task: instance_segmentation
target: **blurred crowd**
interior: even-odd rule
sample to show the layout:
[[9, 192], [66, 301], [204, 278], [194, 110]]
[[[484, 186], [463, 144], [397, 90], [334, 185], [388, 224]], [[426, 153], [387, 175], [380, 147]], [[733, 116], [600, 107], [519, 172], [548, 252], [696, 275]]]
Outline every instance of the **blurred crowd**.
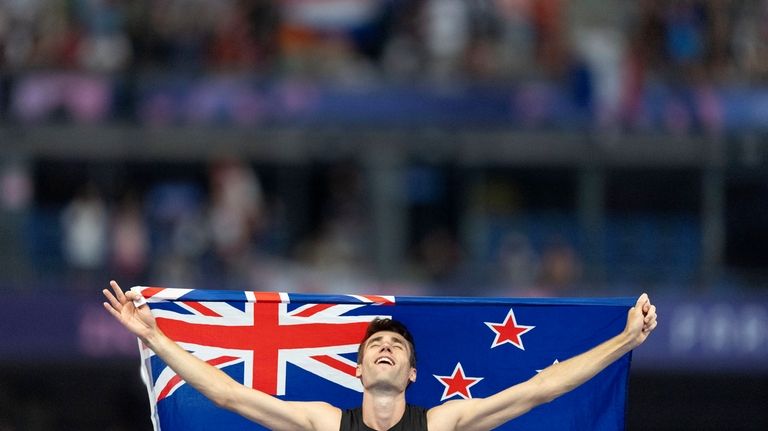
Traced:
[[[567, 125], [613, 131], [722, 132], [727, 116], [738, 133], [768, 127], [768, 0], [0, 0], [0, 132], [41, 124], [216, 125], [259, 126], [273, 123], [303, 126], [306, 118], [364, 117], [366, 109], [383, 118], [399, 115], [408, 126], [424, 126], [428, 118], [447, 118], [451, 129], [488, 117], [505, 127]], [[760, 276], [742, 284], [702, 267], [702, 206], [699, 191], [684, 183], [657, 181], [640, 173], [641, 188], [675, 202], [676, 208], [605, 209], [601, 254], [590, 249], [576, 205], [576, 177], [550, 182], [539, 172], [488, 179], [480, 184], [451, 180], [450, 161], [438, 166], [407, 165], [397, 179], [404, 202], [396, 261], [382, 264], [376, 242], [380, 233], [368, 173], [357, 161], [322, 164], [304, 159], [295, 166], [257, 166], [250, 161], [227, 158], [180, 163], [170, 169], [158, 159], [137, 162], [67, 159], [56, 162], [0, 153], [0, 292], [54, 291], [91, 295], [113, 278], [126, 287], [137, 284], [169, 287], [329, 293], [521, 296], [635, 295], [638, 289], [674, 288], [702, 292], [701, 285], [722, 282], [727, 287], [766, 286], [764, 220], [768, 213], [765, 183], [732, 184], [725, 205], [734, 210], [715, 230], [743, 226], [722, 266], [752, 260]], [[54, 404], [73, 416], [92, 407], [92, 396], [75, 410], [53, 399], [49, 405], [12, 399], [16, 395], [0, 386], [0, 430], [14, 429], [6, 417], [30, 418], [24, 429], [54, 428]], [[643, 192], [620, 190], [627, 200], [642, 200]], [[87, 377], [121, 386], [90, 370]], [[749, 154], [762, 161], [756, 138]], [[528, 177], [545, 178], [540, 186], [531, 185]], [[62, 383], [60, 368], [49, 381]], [[726, 101], [741, 108], [727, 114]], [[700, 187], [700, 172], [690, 181]]]
[[[421, 84], [457, 90], [462, 84], [489, 85], [504, 108], [497, 118], [511, 123], [512, 114], [531, 119], [548, 109], [600, 127], [647, 128], [649, 99], [665, 132], [720, 131], [724, 122], [719, 88], [766, 88], [768, 81], [768, 0], [617, 0], [73, 0], [0, 0], [0, 125], [34, 124], [63, 118], [77, 124], [137, 120], [146, 124], [190, 124], [225, 118], [237, 124], [251, 125], [277, 112], [298, 113], [318, 99], [324, 85], [356, 89], [382, 85], [391, 97], [376, 108], [421, 122], [420, 113], [437, 105], [466, 118], [473, 113], [439, 99], [412, 99], [411, 112], [403, 108], [412, 92], [390, 93], [391, 86]], [[355, 169], [329, 169], [319, 189], [305, 193], [313, 213], [297, 216], [304, 208], [286, 205], [284, 193], [264, 192], [263, 177], [242, 161], [212, 161], [199, 182], [163, 181], [138, 190], [114, 190], [93, 177], [56, 206], [35, 195], [30, 164], [7, 163], [2, 173], [3, 258], [15, 272], [23, 272], [23, 255], [13, 245], [31, 241], [33, 258], [70, 269], [71, 285], [89, 286], [107, 270], [117, 278], [164, 285], [210, 286], [212, 277], [225, 288], [255, 288], [286, 283], [303, 291], [363, 291], [375, 275], [370, 207], [361, 173]], [[510, 286], [541, 294], [561, 294], [582, 282], [585, 271], [577, 235], [548, 231], [533, 239], [516, 228], [488, 229], [488, 247], [468, 252], [457, 208], [429, 208], [425, 212], [448, 212], [454, 220], [421, 220], [406, 235], [409, 262], [391, 291], [416, 292], [438, 282], [445, 293], [463, 293], [471, 284]], [[696, 209], [690, 220], [651, 222], [636, 229], [619, 224], [638, 239], [670, 228], [677, 243], [697, 250]], [[539, 83], [549, 83], [567, 95], [568, 105], [542, 106], [550, 88]], [[344, 109], [354, 115], [372, 104], [364, 92]], [[698, 257], [692, 251], [669, 265], [695, 269]], [[494, 275], [478, 280], [477, 261], [494, 264]], [[514, 94], [495, 90], [494, 85], [514, 87]], [[315, 114], [322, 114], [329, 105], [316, 104]], [[493, 116], [494, 105], [476, 116]], [[412, 207], [417, 208], [421, 198], [416, 190]], [[56, 225], [48, 234], [38, 227]], [[557, 218], [547, 226], [564, 225]], [[629, 249], [614, 241], [614, 249]]]
[[768, 76], [765, 41], [768, 30], [768, 4], [763, 0], [654, 0], [601, 2], [592, 0], [314, 0], [129, 0], [3, 0], [0, 5], [0, 66], [11, 72], [45, 69], [74, 70], [98, 73], [130, 73], [137, 70], [197, 71], [272, 74], [302, 74], [327, 78], [360, 79], [371, 75], [390, 78], [425, 76], [444, 78], [455, 76], [489, 79], [506, 79], [524, 76], [556, 76], [584, 61], [599, 75], [611, 69], [636, 68], [635, 73], [668, 74], [679, 79], [736, 80], [765, 80]]
[[[642, 126], [642, 104], [658, 86], [676, 97], [664, 108], [672, 129], [684, 129], [689, 121], [700, 122], [710, 129], [718, 127], [720, 113], [713, 89], [723, 85], [765, 85], [768, 80], [768, 3], [764, 0], [644, 0], [640, 1], [552, 0], [141, 0], [1, 0], [0, 9], [0, 110], [12, 119], [40, 120], [62, 111], [77, 121], [98, 121], [111, 116], [142, 116], [142, 97], [154, 81], [172, 75], [174, 81], [203, 77], [254, 78], [265, 81], [293, 79], [357, 86], [391, 83], [482, 82], [486, 83], [553, 82], [564, 88], [575, 104], [587, 110], [597, 125]], [[211, 92], [235, 97], [243, 88], [221, 81], [208, 86], [194, 102], [213, 104]], [[242, 116], [260, 108], [258, 102], [247, 98], [237, 102]], [[170, 102], [163, 99], [148, 104], [154, 113]], [[688, 108], [696, 112], [694, 118], [685, 115]]]
[[[364, 167], [353, 161], [291, 167], [255, 165], [241, 159], [223, 157], [202, 163], [170, 164], [147, 162], [126, 166], [119, 162], [86, 165], [70, 162], [6, 163], [0, 171], [1, 196], [0, 260], [6, 269], [0, 289], [46, 290], [51, 286], [84, 292], [106, 283], [105, 277], [119, 279], [123, 285], [156, 285], [177, 287], [329, 293], [367, 293], [504, 296], [565, 296], [595, 294], [608, 288], [615, 294], [625, 288], [693, 288], [701, 282], [701, 232], [698, 202], [682, 196], [690, 193], [684, 185], [657, 193], [683, 205], [671, 212], [659, 207], [627, 213], [609, 209], [601, 237], [589, 239], [579, 218], [573, 181], [567, 175], [554, 182], [536, 173], [491, 176], [472, 186], [463, 174], [450, 174], [449, 168], [417, 164], [406, 167], [394, 190], [403, 212], [388, 215], [402, 221], [382, 227], [382, 218], [373, 214], [372, 182]], [[396, 249], [393, 255], [381, 255], [382, 240]], [[595, 239], [603, 244], [598, 256], [592, 248]]]

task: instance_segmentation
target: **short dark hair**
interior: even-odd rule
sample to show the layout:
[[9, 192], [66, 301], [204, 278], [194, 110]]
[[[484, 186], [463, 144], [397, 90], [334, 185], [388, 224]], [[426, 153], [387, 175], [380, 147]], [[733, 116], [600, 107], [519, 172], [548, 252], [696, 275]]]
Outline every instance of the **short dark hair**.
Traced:
[[361, 363], [365, 345], [368, 339], [375, 334], [382, 331], [389, 331], [394, 332], [402, 336], [410, 345], [410, 364], [414, 369], [416, 366], [416, 355], [414, 339], [412, 335], [405, 325], [401, 322], [390, 318], [378, 318], [378, 317], [371, 321], [366, 330], [365, 336], [361, 342], [358, 351], [358, 356], [357, 363]]

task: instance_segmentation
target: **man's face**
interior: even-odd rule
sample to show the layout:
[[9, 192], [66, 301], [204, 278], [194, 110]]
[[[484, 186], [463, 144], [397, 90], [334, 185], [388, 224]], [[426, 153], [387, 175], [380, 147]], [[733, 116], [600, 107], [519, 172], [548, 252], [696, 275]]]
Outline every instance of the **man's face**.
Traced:
[[382, 388], [393, 388], [397, 390], [405, 390], [409, 382], [416, 382], [416, 369], [410, 365], [411, 350], [413, 346], [398, 333], [389, 331], [381, 331], [374, 334], [366, 340], [362, 353], [362, 358], [357, 366], [356, 375], [362, 382], [365, 389], [377, 387]]

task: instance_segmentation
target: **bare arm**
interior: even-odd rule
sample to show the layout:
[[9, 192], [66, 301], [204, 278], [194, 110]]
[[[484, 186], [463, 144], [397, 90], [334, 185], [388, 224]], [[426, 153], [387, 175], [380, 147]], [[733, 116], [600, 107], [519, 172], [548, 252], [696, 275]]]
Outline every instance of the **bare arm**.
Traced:
[[538, 405], [549, 402], [583, 384], [625, 354], [644, 342], [650, 333], [656, 326], [656, 310], [646, 295], [642, 294], [635, 305], [629, 312], [626, 326], [623, 332], [592, 349], [569, 360], [552, 365], [529, 380], [502, 391], [487, 398], [452, 401], [432, 409], [427, 413], [431, 431], [459, 430], [464, 431], [489, 430], [525, 413]]
[[133, 300], [138, 299], [138, 294], [130, 291], [123, 293], [117, 283], [112, 281], [113, 294], [106, 288], [103, 292], [109, 302], [104, 302], [104, 307], [129, 330], [137, 336], [180, 376], [218, 406], [231, 410], [272, 430], [337, 430], [340, 422], [341, 410], [326, 403], [298, 402], [287, 402], [242, 385], [223, 372], [192, 355], [166, 336], [159, 328], [147, 305], [135, 306]]

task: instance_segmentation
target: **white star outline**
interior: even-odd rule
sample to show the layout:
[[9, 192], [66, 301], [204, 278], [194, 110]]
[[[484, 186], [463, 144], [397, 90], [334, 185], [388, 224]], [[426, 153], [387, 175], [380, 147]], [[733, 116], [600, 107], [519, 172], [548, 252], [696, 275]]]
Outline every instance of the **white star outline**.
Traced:
[[[502, 323], [488, 322], [484, 322], [495, 334], [495, 338], [490, 348], [494, 348], [503, 344], [509, 343], [524, 351], [525, 349], [522, 339], [522, 335], [530, 331], [535, 328], [535, 326], [525, 325], [519, 325], [516, 320], [516, 317], [512, 308], [511, 308]], [[515, 328], [524, 328], [524, 330], [517, 335], [519, 339], [519, 344], [509, 339], [506, 339], [501, 342], [499, 340], [501, 333], [492, 325], [502, 326], [506, 326], [510, 318]]]
[[[444, 390], [440, 400], [441, 402], [456, 395], [458, 395], [464, 399], [468, 399], [472, 398], [470, 388], [485, 378], [481, 377], [471, 377], [466, 375], [460, 362], [457, 363], [451, 375], [446, 376], [432, 375], [444, 386]], [[474, 381], [470, 383], [466, 386], [468, 397], [460, 392], [455, 392], [448, 396], [449, 385], [441, 379], [452, 379], [457, 375], [457, 371], [460, 371], [464, 379], [474, 379]]]
[[[557, 359], [555, 359], [553, 363], [550, 366], [554, 365], [559, 363], [559, 360]], [[539, 373], [544, 370], [542, 369], [537, 369], [536, 372]]]

